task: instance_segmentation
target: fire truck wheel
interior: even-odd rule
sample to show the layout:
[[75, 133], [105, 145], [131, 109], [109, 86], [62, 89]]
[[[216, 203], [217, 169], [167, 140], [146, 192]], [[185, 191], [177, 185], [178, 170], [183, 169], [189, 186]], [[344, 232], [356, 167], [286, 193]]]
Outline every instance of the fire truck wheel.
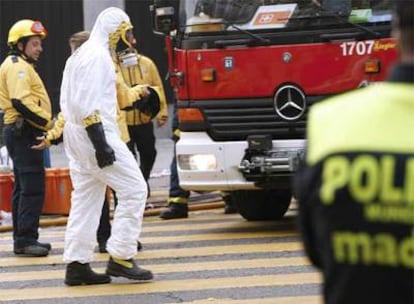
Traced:
[[234, 201], [242, 217], [249, 221], [266, 220], [277, 220], [282, 218], [287, 211], [290, 204], [292, 194], [290, 189], [274, 189], [272, 190], [245, 190], [235, 191], [231, 193], [233, 201]]

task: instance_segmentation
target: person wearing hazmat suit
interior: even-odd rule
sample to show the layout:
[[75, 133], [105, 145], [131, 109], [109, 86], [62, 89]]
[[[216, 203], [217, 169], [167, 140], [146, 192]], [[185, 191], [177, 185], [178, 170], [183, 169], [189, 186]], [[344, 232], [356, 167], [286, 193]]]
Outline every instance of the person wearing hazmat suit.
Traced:
[[[116, 74], [111, 55], [120, 40], [126, 40], [127, 31], [132, 28], [128, 15], [120, 9], [112, 7], [104, 10], [98, 16], [88, 40], [68, 58], [63, 73], [60, 104], [65, 123], [63, 135], [65, 151], [68, 157], [73, 189], [71, 200], [71, 208], [65, 235], [65, 245], [63, 259], [67, 264], [65, 280], [66, 285], [99, 284], [110, 283], [110, 276], [119, 276], [139, 281], [147, 281], [153, 278], [151, 271], [143, 269], [136, 265], [133, 258], [137, 252], [137, 241], [140, 234], [147, 193], [146, 183], [132, 154], [121, 139], [116, 119], [117, 103]], [[107, 250], [110, 255], [105, 274], [98, 274], [91, 269], [90, 264], [93, 260], [96, 234], [107, 185], [116, 191], [118, 198], [118, 205], [115, 211], [110, 238], [107, 242]]]

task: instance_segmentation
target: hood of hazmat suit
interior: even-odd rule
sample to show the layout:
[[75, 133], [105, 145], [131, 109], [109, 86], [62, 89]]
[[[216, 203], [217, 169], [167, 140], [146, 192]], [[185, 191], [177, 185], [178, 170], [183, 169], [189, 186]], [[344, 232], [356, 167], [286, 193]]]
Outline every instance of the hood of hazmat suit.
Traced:
[[65, 130], [71, 128], [71, 132], [64, 131], [64, 144], [69, 158], [85, 160], [89, 157], [91, 162], [95, 162], [93, 146], [87, 136], [85, 129], [85, 120], [92, 117], [102, 122], [106, 137], [120, 136], [116, 118], [117, 109], [116, 92], [116, 79], [115, 68], [111, 56], [114, 47], [121, 37], [124, 30], [132, 27], [128, 15], [119, 8], [110, 7], [100, 13], [90, 34], [90, 38], [69, 57], [66, 63], [62, 79], [60, 103], [62, 113], [66, 120]]

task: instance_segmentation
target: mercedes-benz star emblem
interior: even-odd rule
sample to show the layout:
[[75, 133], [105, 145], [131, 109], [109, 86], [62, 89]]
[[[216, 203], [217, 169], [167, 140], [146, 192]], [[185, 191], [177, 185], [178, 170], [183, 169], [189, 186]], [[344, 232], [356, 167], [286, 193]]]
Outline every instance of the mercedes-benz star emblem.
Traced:
[[305, 113], [306, 107], [306, 100], [305, 96], [302, 91], [298, 88], [292, 85], [287, 85], [280, 88], [276, 93], [274, 99], [274, 108], [277, 114], [282, 118], [286, 120], [295, 120], [301, 117]]

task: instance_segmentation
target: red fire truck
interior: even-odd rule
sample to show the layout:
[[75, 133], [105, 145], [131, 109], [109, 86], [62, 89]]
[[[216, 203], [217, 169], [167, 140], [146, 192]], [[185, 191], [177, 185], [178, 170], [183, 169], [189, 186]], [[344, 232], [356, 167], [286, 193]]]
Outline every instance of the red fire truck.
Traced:
[[396, 42], [391, 37], [391, 0], [179, 0], [155, 0], [152, 7], [154, 30], [167, 36], [167, 48], [169, 56], [169, 76], [176, 93], [181, 137], [176, 146], [178, 171], [181, 186], [185, 189], [199, 191], [223, 190], [230, 191], [241, 215], [248, 220], [278, 219], [284, 216], [291, 200], [291, 179], [304, 155], [306, 118], [309, 109], [314, 104], [330, 96], [383, 81], [397, 56]]

